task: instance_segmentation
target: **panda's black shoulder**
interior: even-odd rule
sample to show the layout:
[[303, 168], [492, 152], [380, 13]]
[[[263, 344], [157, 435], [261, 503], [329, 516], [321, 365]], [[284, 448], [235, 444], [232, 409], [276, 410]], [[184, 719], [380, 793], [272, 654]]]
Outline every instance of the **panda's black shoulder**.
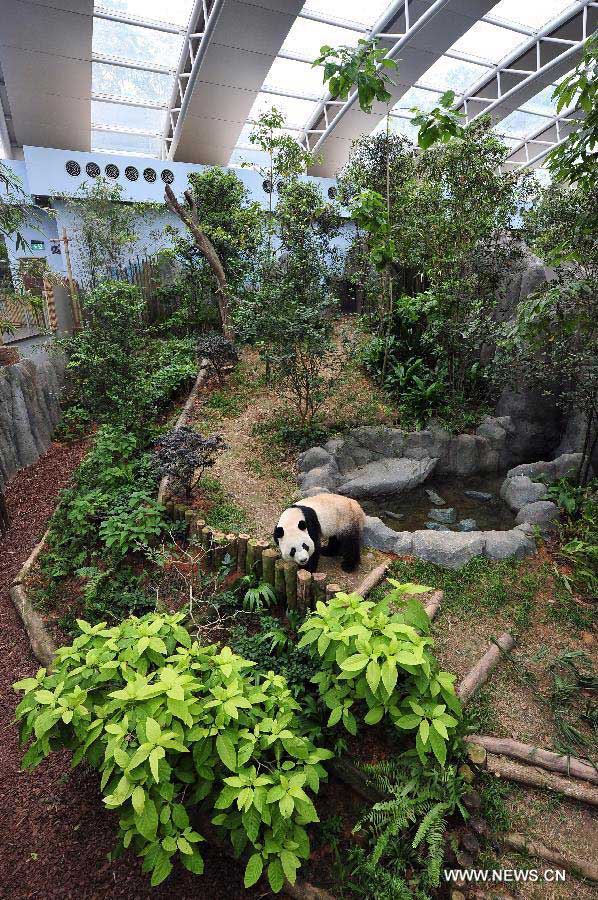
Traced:
[[306, 524], [308, 533], [314, 543], [321, 537], [321, 526], [316, 512], [310, 507], [299, 504], [294, 504], [293, 508], [299, 509], [303, 514]]

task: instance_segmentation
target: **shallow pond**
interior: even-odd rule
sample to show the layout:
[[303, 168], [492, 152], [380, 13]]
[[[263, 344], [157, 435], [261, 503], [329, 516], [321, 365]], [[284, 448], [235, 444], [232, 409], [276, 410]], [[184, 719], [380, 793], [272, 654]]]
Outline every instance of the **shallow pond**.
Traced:
[[[515, 526], [515, 516], [500, 498], [499, 491], [504, 478], [503, 476], [473, 476], [462, 478], [430, 479], [407, 494], [392, 498], [362, 501], [361, 504], [368, 515], [378, 516], [388, 526], [397, 531], [412, 531], [424, 529], [460, 531], [477, 530], [509, 530]], [[479, 492], [486, 497], [468, 496], [466, 492]]]

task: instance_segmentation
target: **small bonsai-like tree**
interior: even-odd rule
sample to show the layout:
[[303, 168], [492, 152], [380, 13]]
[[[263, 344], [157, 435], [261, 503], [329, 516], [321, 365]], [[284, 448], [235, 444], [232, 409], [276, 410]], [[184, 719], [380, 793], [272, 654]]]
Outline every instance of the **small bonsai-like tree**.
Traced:
[[200, 360], [207, 359], [210, 368], [217, 376], [219, 381], [222, 382], [224, 370], [227, 366], [234, 366], [237, 362], [239, 358], [237, 350], [233, 342], [218, 332], [210, 332], [201, 336], [197, 342], [196, 347], [197, 356]]
[[174, 491], [188, 500], [194, 486], [202, 477], [206, 470], [214, 465], [217, 454], [228, 448], [220, 434], [205, 437], [189, 426], [183, 426], [165, 433], [156, 443], [155, 458], [157, 471], [161, 477], [168, 476], [171, 480], [171, 485]]

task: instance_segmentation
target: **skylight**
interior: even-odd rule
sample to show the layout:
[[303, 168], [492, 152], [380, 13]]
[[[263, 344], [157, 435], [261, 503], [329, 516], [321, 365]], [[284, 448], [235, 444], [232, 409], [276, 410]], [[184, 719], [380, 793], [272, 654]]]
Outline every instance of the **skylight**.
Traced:
[[484, 60], [497, 63], [523, 42], [521, 34], [483, 21], [479, 21], [454, 43], [451, 49], [459, 52], [466, 53]]
[[341, 19], [361, 25], [369, 29], [373, 27], [388, 6], [387, 0], [370, 0], [366, 3], [361, 0], [345, 0], [341, 3], [337, 0], [307, 0], [303, 8], [305, 11], [319, 14], [324, 17], [328, 17], [337, 20]]
[[283, 52], [295, 53], [311, 61], [316, 58], [322, 45], [327, 44], [331, 46], [345, 45], [350, 46], [356, 46], [359, 39], [365, 37], [363, 32], [321, 23], [309, 19], [297, 18], [294, 23], [282, 47]]
[[490, 11], [491, 17], [500, 18], [508, 22], [517, 23], [535, 30], [539, 29], [573, 5], [572, 0], [501, 0]]

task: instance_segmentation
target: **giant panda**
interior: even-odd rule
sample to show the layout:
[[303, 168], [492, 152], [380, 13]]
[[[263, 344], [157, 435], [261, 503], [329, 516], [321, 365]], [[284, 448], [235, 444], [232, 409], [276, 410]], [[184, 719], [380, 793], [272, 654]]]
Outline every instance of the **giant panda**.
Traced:
[[[273, 535], [275, 542], [280, 549], [283, 559], [295, 561], [299, 565], [314, 573], [317, 569], [320, 554], [331, 556], [336, 555], [342, 556], [342, 570], [351, 571], [359, 564], [362, 532], [365, 521], [365, 515], [360, 505], [354, 500], [343, 496], [330, 493], [321, 493], [300, 501], [287, 509], [281, 515]], [[328, 545], [324, 549], [321, 545], [322, 540], [328, 540]]]

